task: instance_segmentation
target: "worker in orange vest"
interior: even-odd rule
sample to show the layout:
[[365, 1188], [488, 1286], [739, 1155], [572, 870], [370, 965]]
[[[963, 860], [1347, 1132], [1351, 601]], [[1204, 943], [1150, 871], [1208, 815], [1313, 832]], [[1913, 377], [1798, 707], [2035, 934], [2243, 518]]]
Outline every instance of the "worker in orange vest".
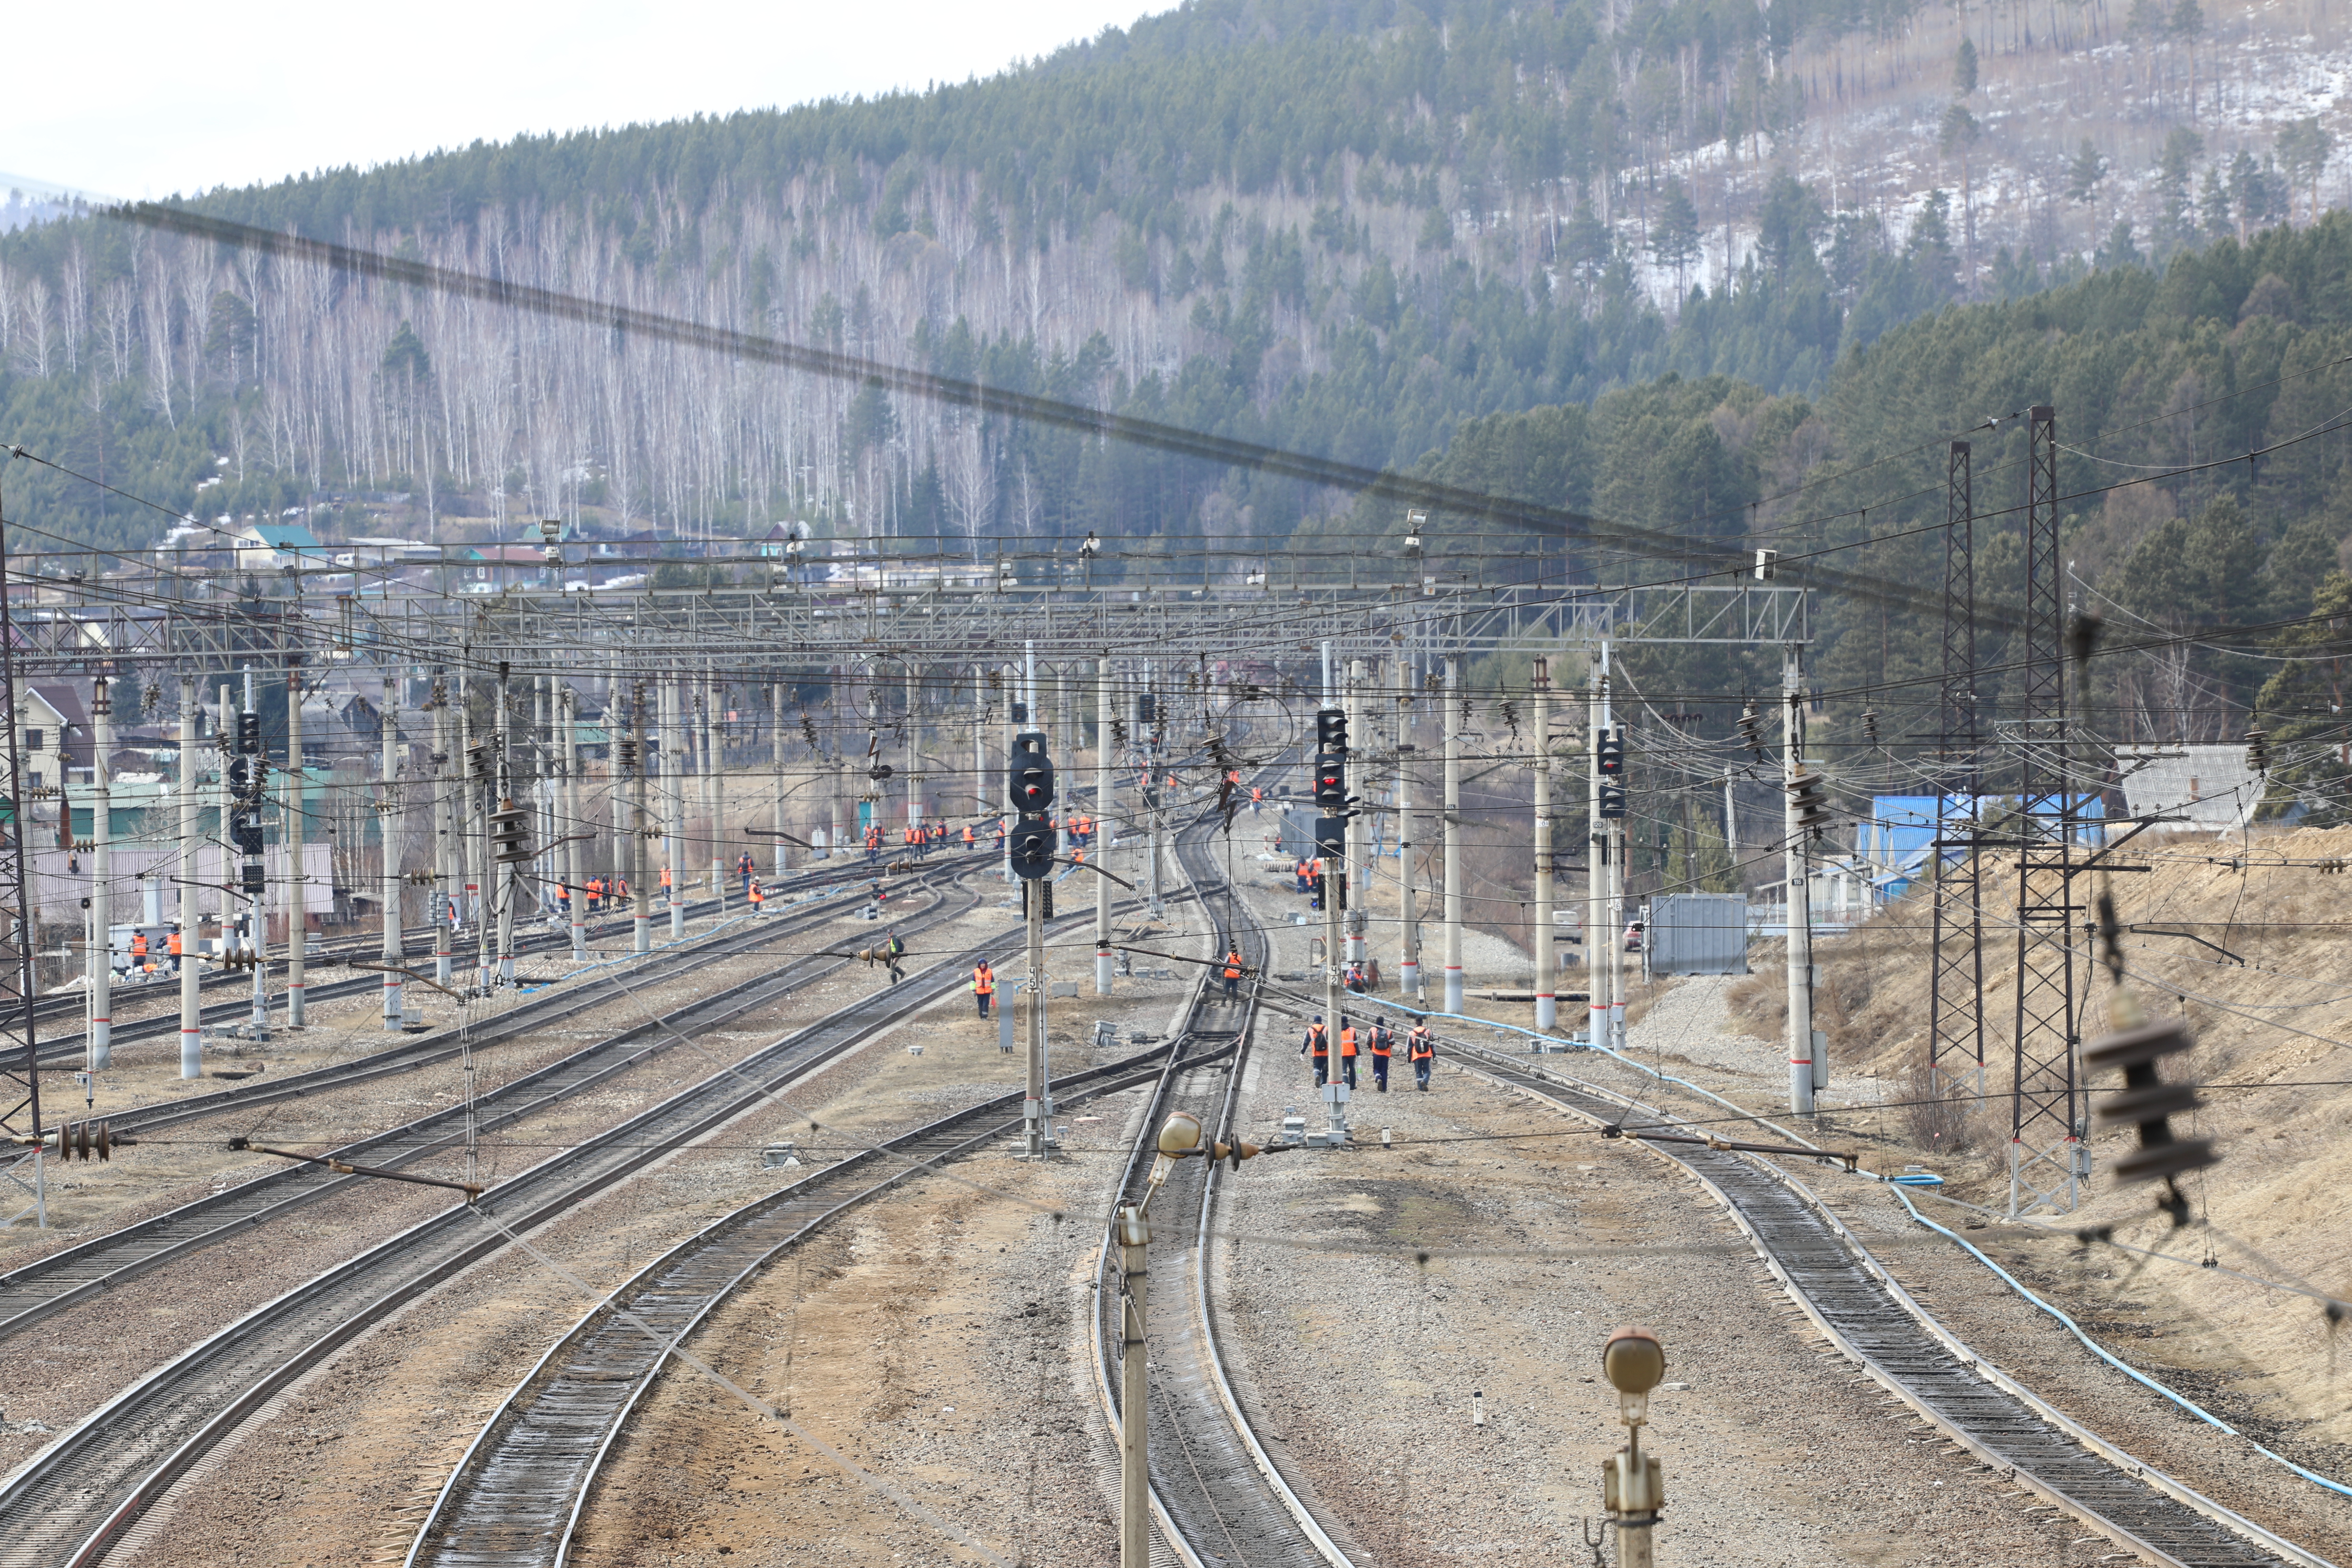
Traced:
[[976, 1000], [979, 1016], [982, 1021], [990, 1017], [995, 984], [992, 969], [986, 960], [982, 958], [975, 966], [971, 986]]
[[1305, 1036], [1300, 1054], [1311, 1057], [1316, 1074], [1316, 1087], [1322, 1088], [1328, 1080], [1328, 1043], [1323, 1018], [1319, 1015], [1315, 1016]]
[[1369, 1043], [1377, 1091], [1383, 1094], [1387, 1092], [1393, 1042], [1393, 1037], [1388, 1026], [1386, 1018], [1382, 1016], [1371, 1029]]
[[1417, 1091], [1426, 1091], [1429, 1087], [1434, 1057], [1433, 1039], [1426, 1021], [1418, 1023], [1409, 1033], [1407, 1041], [1409, 1059], [1414, 1071]]
[[1264, 795], [1263, 786], [1253, 786], [1251, 790], [1251, 800], [1253, 816], [1260, 815]]
[[1343, 1015], [1339, 1040], [1342, 1075], [1347, 1087], [1352, 1091], [1357, 1086], [1356, 1069], [1359, 1052], [1358, 1030]]
[[976, 836], [971, 824], [966, 824], [962, 830], [962, 839], [965, 849], [969, 851], [976, 847]]
[[1244, 960], [1237, 947], [1229, 948], [1223, 973], [1225, 994], [1230, 999], [1236, 995], [1238, 983], [1244, 972]]
[[742, 880], [744, 894], [749, 899], [755, 871], [755, 860], [747, 850], [740, 854], [737, 865], [737, 870]]
[[167, 953], [172, 961], [172, 972], [176, 974], [180, 971], [184, 950], [183, 935], [180, 930], [174, 927], [167, 938]]
[[746, 883], [745, 894], [751, 908], [751, 912], [755, 916], [762, 914], [765, 899], [762, 886], [754, 879]]

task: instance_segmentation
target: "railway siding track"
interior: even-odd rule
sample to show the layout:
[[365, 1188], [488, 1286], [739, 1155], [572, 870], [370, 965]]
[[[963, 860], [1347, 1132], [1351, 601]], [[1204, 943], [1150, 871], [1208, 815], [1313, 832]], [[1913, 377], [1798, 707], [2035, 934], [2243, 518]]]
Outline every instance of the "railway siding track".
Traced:
[[76, 1568], [100, 1560], [121, 1532], [192, 1464], [280, 1390], [404, 1305], [508, 1245], [507, 1231], [521, 1232], [552, 1220], [630, 1174], [770, 1100], [770, 1096], [959, 987], [979, 955], [995, 955], [1019, 941], [1018, 930], [998, 933], [784, 1037], [711, 1078], [509, 1180], [486, 1195], [482, 1206], [503, 1228], [487, 1226], [467, 1206], [450, 1209], [268, 1303], [174, 1360], [93, 1413], [0, 1486], [0, 1568]]
[[[1982, 1462], [2155, 1563], [2182, 1568], [2331, 1568], [2326, 1562], [2147, 1466], [2032, 1395], [1942, 1327], [1800, 1183], [1760, 1159], [1729, 1151], [1644, 1145], [1695, 1174], [1725, 1206], [1784, 1289], [1829, 1340], [1901, 1400]], [[1615, 1123], [1633, 1107], [1621, 1097], [1457, 1040], [1450, 1045], [1452, 1059], [1475, 1072], [1602, 1125]]]
[[[179, 1258], [252, 1230], [372, 1178], [337, 1174], [322, 1165], [292, 1165], [72, 1247], [0, 1276], [0, 1336], [5, 1336]], [[831, 957], [802, 960], [697, 1001], [664, 1018], [646, 1020], [542, 1066], [478, 1097], [471, 1109], [478, 1131], [487, 1131], [529, 1118], [676, 1047], [681, 1032], [718, 1027], [855, 961]], [[396, 1170], [463, 1141], [469, 1109], [462, 1103], [333, 1150], [335, 1159]], [[544, 1026], [610, 1000], [587, 994], [505, 1031], [509, 1035]], [[453, 1046], [425, 1057], [322, 1081], [316, 1089], [338, 1088], [457, 1054]], [[747, 932], [745, 940], [698, 958], [687, 972], [791, 934], [789, 928]], [[938, 923], [969, 909], [944, 901], [908, 928]]]
[[[198, 1017], [206, 1024], [238, 1022], [250, 1016], [250, 975], [223, 971], [201, 976], [202, 990], [236, 990], [232, 997], [201, 1006]], [[118, 1021], [111, 1028], [114, 1047], [158, 1038], [178, 1038], [179, 1015], [174, 1006], [141, 1019]], [[347, 980], [310, 980], [306, 992], [311, 1004], [381, 993], [383, 978], [372, 971]], [[875, 875], [872, 867], [834, 868], [792, 879], [785, 889], [805, 890], [868, 880]], [[363, 943], [342, 943], [309, 955], [313, 976], [349, 957], [374, 963], [377, 949]], [[77, 995], [45, 997], [37, 1003], [36, 1026], [80, 1016], [84, 1000]], [[43, 1062], [69, 1061], [85, 1049], [84, 1037], [79, 1030], [51, 1037], [39, 1047]], [[518, 933], [516, 955], [548, 952], [569, 947], [568, 931]], [[114, 994], [117, 1006], [176, 995], [176, 986], [161, 984], [121, 988]], [[593, 938], [629, 932], [631, 919], [600, 921], [587, 928]], [[718, 910], [718, 900], [706, 899], [687, 905], [688, 919], [698, 919]], [[408, 930], [407, 941], [430, 940], [433, 927]]]
[[[779, 1257], [845, 1213], [952, 1160], [981, 1151], [1020, 1131], [1023, 1092], [1013, 1092], [971, 1107], [849, 1157], [725, 1216], [654, 1262], [593, 1310], [549, 1352], [502, 1405], [444, 1484], [405, 1560], [414, 1568], [531, 1568], [566, 1563], [577, 1522], [611, 1447], [669, 1361], [670, 1352], [734, 1292]], [[1069, 1104], [1156, 1079], [1173, 1046], [1055, 1079], [1056, 1103]]]

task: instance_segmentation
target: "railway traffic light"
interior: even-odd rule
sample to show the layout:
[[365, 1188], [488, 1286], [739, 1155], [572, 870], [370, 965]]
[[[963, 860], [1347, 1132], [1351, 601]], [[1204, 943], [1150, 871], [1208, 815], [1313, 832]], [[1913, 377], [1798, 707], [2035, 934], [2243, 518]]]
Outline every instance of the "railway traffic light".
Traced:
[[1623, 785], [1604, 781], [1599, 785], [1599, 816], [1605, 819], [1623, 819], [1627, 815], [1627, 795]]
[[1318, 710], [1317, 717], [1318, 752], [1344, 754], [1349, 750], [1345, 710], [1328, 708]]
[[1604, 777], [1622, 775], [1624, 772], [1625, 744], [1622, 729], [1603, 731], [1596, 742], [1597, 770]]
[[1344, 759], [1340, 753], [1326, 752], [1317, 757], [1314, 783], [1314, 802], [1328, 813], [1338, 813], [1346, 810], [1347, 790]]
[[1010, 803], [1015, 811], [1024, 816], [1045, 813], [1054, 801], [1054, 768], [1045, 752], [1047, 737], [1043, 731], [1024, 731], [1015, 735], [1008, 775]]
[[1018, 820], [1008, 840], [1011, 866], [1016, 877], [1029, 881], [1050, 877], [1055, 837], [1045, 816], [1024, 814]]

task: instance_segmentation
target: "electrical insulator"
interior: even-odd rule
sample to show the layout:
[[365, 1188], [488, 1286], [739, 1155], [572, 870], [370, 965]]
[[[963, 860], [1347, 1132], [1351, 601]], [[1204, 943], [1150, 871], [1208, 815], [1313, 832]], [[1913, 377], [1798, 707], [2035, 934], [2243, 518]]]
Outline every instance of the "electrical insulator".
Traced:
[[2087, 1068], [2121, 1068], [2126, 1087], [2099, 1108], [2096, 1118], [2103, 1125], [2137, 1124], [2139, 1150], [2114, 1163], [2117, 1180], [2128, 1184], [2161, 1179], [2168, 1182], [2182, 1174], [2218, 1163], [2210, 1139], [2175, 1139], [2168, 1118], [2193, 1111], [2204, 1103], [2192, 1086], [2163, 1084], [2157, 1064], [2163, 1057], [2189, 1050], [2193, 1043], [2180, 1019], [2162, 1019], [2096, 1039], [2084, 1048], [2084, 1059]]
[[1047, 818], [1042, 815], [1024, 815], [1020, 817], [1008, 839], [1012, 868], [1017, 878], [1029, 880], [1043, 879], [1051, 874], [1055, 837]]
[[1317, 713], [1318, 752], [1344, 754], [1349, 750], [1346, 712], [1339, 709], [1323, 709]]
[[1047, 738], [1043, 731], [1024, 731], [1015, 735], [1007, 775], [1010, 803], [1013, 809], [1024, 816], [1041, 814], [1052, 805], [1055, 796], [1054, 768], [1045, 750]]
[[1738, 721], [1738, 727], [1741, 743], [1749, 749], [1759, 762], [1766, 761], [1763, 740], [1760, 731], [1760, 717], [1752, 700], [1746, 705]]
[[1622, 775], [1624, 771], [1625, 744], [1622, 729], [1604, 732], [1598, 738], [1596, 744], [1597, 771], [1605, 777]]
[[475, 742], [467, 747], [467, 776], [478, 781], [487, 781], [491, 775], [490, 748], [487, 742]]
[[501, 799], [499, 809], [488, 815], [494, 858], [500, 864], [511, 864], [530, 860], [533, 853], [529, 842], [527, 826], [530, 812], [517, 806], [511, 798]]
[[88, 1161], [94, 1157], [100, 1161], [110, 1161], [111, 1149], [119, 1142], [130, 1142], [129, 1139], [120, 1139], [111, 1133], [110, 1123], [103, 1121], [81, 1121], [59, 1126], [56, 1131], [58, 1152], [61, 1159]]
[[2246, 736], [2247, 763], [2250, 771], [2257, 774], [2266, 773], [2268, 766], [2267, 744], [2265, 732], [2258, 728], [2248, 731]]
[[634, 739], [625, 736], [617, 739], [614, 743], [614, 760], [619, 766], [625, 768], [635, 768], [638, 762], [636, 743]]
[[1863, 721], [1866, 743], [1874, 749], [1879, 745], [1878, 717], [1874, 710], [1865, 710], [1863, 715]]
[[1796, 817], [1795, 826], [1819, 838], [1822, 827], [1833, 819], [1825, 794], [1826, 780], [1817, 773], [1804, 772], [1785, 782], [1784, 787], [1790, 796]]

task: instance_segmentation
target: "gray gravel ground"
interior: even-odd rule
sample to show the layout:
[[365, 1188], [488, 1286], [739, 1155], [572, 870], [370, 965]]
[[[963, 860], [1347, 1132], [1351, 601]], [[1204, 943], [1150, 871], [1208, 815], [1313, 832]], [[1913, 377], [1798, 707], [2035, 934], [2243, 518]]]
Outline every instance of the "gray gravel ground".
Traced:
[[[1610, 1390], [1595, 1379], [1600, 1344], [1616, 1323], [1648, 1322], [1668, 1344], [1672, 1385], [1654, 1399], [1652, 1439], [1664, 1464], [1670, 1502], [1657, 1544], [1661, 1562], [1766, 1565], [2092, 1563], [2118, 1551], [1983, 1469], [1822, 1343], [1708, 1194], [1655, 1154], [1579, 1133], [1558, 1113], [1450, 1068], [1431, 1094], [1360, 1095], [1351, 1121], [1367, 1149], [1254, 1163], [1232, 1185], [1220, 1297], [1226, 1343], [1261, 1435], [1378, 1563], [1407, 1565], [1499, 1552], [1532, 1562], [1589, 1564], [1582, 1521], [1598, 1516], [1600, 1462], [1622, 1440]], [[1312, 1104], [1306, 1069], [1286, 1049], [1261, 1058], [1245, 1086], [1246, 1125], [1269, 1131], [1286, 1104]], [[1389, 1153], [1376, 1148], [1382, 1125], [1399, 1142]]]

